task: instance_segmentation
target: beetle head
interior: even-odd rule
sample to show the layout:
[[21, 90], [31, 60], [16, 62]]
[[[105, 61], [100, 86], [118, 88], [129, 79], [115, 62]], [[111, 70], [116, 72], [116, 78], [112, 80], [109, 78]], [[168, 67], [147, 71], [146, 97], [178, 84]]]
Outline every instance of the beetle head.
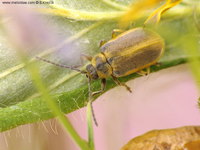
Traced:
[[99, 77], [95, 68], [92, 64], [90, 64], [86, 66], [87, 77], [91, 78], [89, 79], [97, 80]]

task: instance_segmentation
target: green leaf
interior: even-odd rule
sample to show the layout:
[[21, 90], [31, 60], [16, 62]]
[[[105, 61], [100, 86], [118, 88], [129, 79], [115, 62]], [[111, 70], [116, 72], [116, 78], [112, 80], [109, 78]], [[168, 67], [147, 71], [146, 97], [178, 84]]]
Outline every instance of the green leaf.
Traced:
[[[0, 103], [0, 127], [0, 131], [4, 131], [21, 125], [49, 119], [54, 117], [51, 111], [40, 97], [35, 88], [24, 66], [18, 58], [15, 52], [6, 38], [6, 34], [1, 27], [0, 34]], [[58, 49], [67, 43], [74, 42], [81, 48], [81, 53], [87, 54], [93, 56], [99, 52], [99, 42], [102, 40], [107, 40], [111, 39], [111, 34], [113, 29], [118, 28], [118, 22], [115, 17], [111, 17], [109, 21], [102, 21], [102, 19], [93, 19], [97, 21], [88, 21], [88, 19], [83, 18], [81, 20], [76, 20], [68, 19], [62, 16], [54, 16], [53, 14], [42, 16], [47, 22], [55, 25], [59, 29], [56, 34], [62, 37], [67, 37], [57, 45], [52, 48], [47, 49], [38, 55], [55, 62], [58, 62], [59, 58], [57, 54]], [[44, 81], [51, 91], [53, 96], [63, 112], [67, 114], [80, 108], [86, 106], [88, 99], [88, 93], [87, 80], [85, 76], [70, 70], [59, 68], [49, 64], [34, 59], [30, 60], [36, 62], [41, 71], [41, 75]], [[183, 63], [185, 63], [188, 57], [176, 44], [176, 40], [172, 41], [166, 32], [162, 30], [162, 28], [174, 31], [178, 34], [180, 34], [185, 31], [186, 26], [184, 26], [185, 22], [193, 22], [191, 16], [175, 17], [170, 20], [163, 20], [158, 31], [165, 40], [166, 42], [166, 52], [160, 61], [161, 65], [151, 67], [152, 72], [177, 65]], [[117, 5], [108, 4], [103, 1], [95, 0], [76, 0], [78, 1], [65, 0], [65, 4], [60, 4], [58, 5], [64, 9], [80, 11], [90, 14], [92, 12], [104, 12], [104, 15], [110, 12], [122, 12], [114, 6], [126, 6], [130, 2], [127, 0], [123, 4], [116, 1], [111, 1]], [[118, 79], [125, 82], [138, 77], [137, 73], [132, 75]], [[95, 81], [91, 83], [93, 91], [97, 90], [101, 87], [99, 81]], [[108, 79], [108, 83], [105, 92], [117, 85], [110, 79]], [[145, 18], [136, 21], [134, 26], [142, 26]], [[106, 17], [101, 14], [101, 18]], [[69, 37], [65, 35], [70, 35]], [[74, 63], [79, 63], [78, 61]]]

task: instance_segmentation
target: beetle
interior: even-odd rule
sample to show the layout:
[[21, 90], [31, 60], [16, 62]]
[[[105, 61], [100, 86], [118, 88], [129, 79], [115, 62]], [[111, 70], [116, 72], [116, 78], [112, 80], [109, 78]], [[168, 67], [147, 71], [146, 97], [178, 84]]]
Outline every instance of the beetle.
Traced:
[[98, 94], [104, 91], [106, 84], [106, 80], [108, 77], [112, 77], [114, 81], [117, 85], [123, 86], [130, 92], [132, 92], [130, 88], [126, 84], [119, 81], [118, 78], [123, 77], [129, 75], [133, 73], [139, 72], [146, 68], [148, 68], [152, 65], [156, 64], [164, 52], [165, 46], [163, 38], [158, 34], [148, 29], [143, 28], [139, 27], [127, 31], [118, 35], [115, 38], [113, 33], [113, 39], [109, 40], [108, 42], [102, 43], [100, 49], [100, 53], [92, 57], [85, 55], [83, 56], [91, 62], [86, 66], [85, 70], [80, 70], [74, 67], [70, 67], [63, 65], [58, 64], [39, 57], [36, 58], [58, 66], [71, 69], [82, 73], [86, 75], [89, 81], [94, 80], [101, 79], [101, 90], [92, 93], [92, 95]]

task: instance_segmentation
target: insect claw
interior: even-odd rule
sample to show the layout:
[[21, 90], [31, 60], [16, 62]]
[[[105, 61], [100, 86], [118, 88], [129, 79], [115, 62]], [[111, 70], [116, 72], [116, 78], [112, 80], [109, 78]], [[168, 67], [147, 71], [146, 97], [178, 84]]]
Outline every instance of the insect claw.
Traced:
[[125, 84], [124, 85], [129, 92], [132, 93], [132, 91], [130, 87]]
[[160, 61], [159, 63], [158, 61], [155, 65], [155, 66], [160, 67], [161, 65]]
[[113, 29], [112, 34], [112, 38], [116, 38], [118, 35], [119, 34], [125, 31], [121, 29]]
[[95, 91], [97, 92], [92, 92], [92, 94], [90, 95], [94, 96], [98, 94], [102, 93], [102, 91]]
[[146, 76], [149, 75], [151, 70], [150, 71], [150, 67], [149, 67], [145, 69], [147, 70], [146, 71], [142, 70], [141, 70], [136, 73], [142, 76]]
[[101, 40], [99, 44], [99, 47], [103, 46], [107, 41], [103, 40]]

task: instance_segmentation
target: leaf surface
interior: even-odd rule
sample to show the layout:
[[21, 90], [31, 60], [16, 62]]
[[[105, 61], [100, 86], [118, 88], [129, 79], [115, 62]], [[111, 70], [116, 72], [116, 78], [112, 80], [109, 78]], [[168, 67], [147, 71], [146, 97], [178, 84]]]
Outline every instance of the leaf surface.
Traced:
[[[28, 73], [25, 68], [25, 66], [18, 58], [15, 52], [6, 38], [6, 34], [1, 27], [0, 34], [0, 107], [0, 131], [4, 131], [21, 125], [49, 119], [54, 117], [44, 101], [40, 97], [33, 84]], [[48, 48], [36, 55], [38, 55], [52, 61], [57, 62], [63, 61], [63, 63], [70, 65], [76, 65], [80, 63], [79, 56], [73, 55], [73, 58], [69, 58], [66, 60], [60, 59], [59, 51], [62, 47], [72, 43], [78, 44], [79, 52], [93, 56], [99, 52], [99, 42], [102, 40], [107, 40], [111, 39], [111, 34], [113, 29], [118, 28], [118, 21], [114, 20], [104, 21], [88, 21], [87, 19], [77, 20], [68, 19], [62, 16], [49, 14], [51, 15], [42, 15], [46, 22], [54, 25], [56, 29], [56, 33], [52, 32], [52, 36], [56, 35], [62, 39], [58, 44]], [[88, 93], [87, 80], [85, 76], [70, 70], [59, 68], [49, 64], [32, 59], [37, 64], [41, 71], [41, 75], [45, 83], [50, 89], [52, 94], [55, 98], [61, 110], [67, 114], [80, 108], [86, 105], [88, 98]], [[178, 34], [184, 33], [185, 29], [184, 22], [193, 21], [190, 17], [186, 18], [177, 17], [172, 20], [163, 20], [157, 32], [165, 39], [166, 45], [166, 50], [164, 56], [160, 59], [161, 66], [151, 66], [152, 72], [177, 65], [183, 63], [185, 63], [188, 57], [176, 44], [176, 40], [172, 41], [167, 32], [166, 32], [161, 28], [173, 30]], [[65, 3], [60, 4], [59, 2], [55, 3], [64, 9], [83, 11], [87, 13], [94, 12], [103, 12], [107, 13], [112, 12], [119, 12], [119, 9], [112, 5], [109, 5], [103, 1], [95, 0], [76, 0], [78, 1], [65, 0]], [[118, 80], [125, 82], [139, 76], [137, 74], [133, 74], [126, 77], [121, 78]], [[117, 85], [109, 78], [105, 92]], [[91, 83], [93, 91], [99, 90], [100, 86], [99, 81], [95, 81]], [[120, 3], [117, 1], [111, 1], [121, 7], [128, 6], [128, 4], [131, 2], [127, 0]], [[144, 19], [142, 19], [135, 22], [134, 27], [142, 26]], [[51, 7], [50, 7], [47, 9], [56, 9]], [[4, 24], [3, 20], [0, 24]], [[99, 95], [94, 98], [97, 98]]]

